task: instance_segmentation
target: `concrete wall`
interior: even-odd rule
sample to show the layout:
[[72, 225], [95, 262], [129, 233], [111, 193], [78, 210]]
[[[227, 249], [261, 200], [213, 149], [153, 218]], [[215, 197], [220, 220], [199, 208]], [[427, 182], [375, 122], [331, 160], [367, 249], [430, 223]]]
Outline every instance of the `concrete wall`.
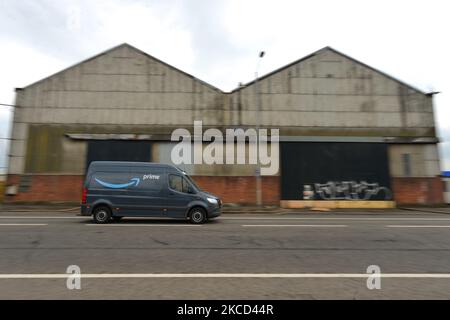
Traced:
[[[390, 173], [392, 177], [436, 177], [440, 175], [439, 156], [437, 146], [436, 144], [419, 144], [415, 145], [409, 144], [401, 144], [399, 145], [390, 145], [388, 150], [389, 156], [389, 163]], [[411, 169], [410, 176], [406, 174], [402, 157], [404, 154], [408, 154], [411, 160]]]
[[[128, 45], [122, 45], [116, 48], [25, 88], [17, 91], [13, 130], [9, 174], [19, 174], [24, 172], [30, 124], [42, 124], [58, 126], [71, 125], [79, 131], [78, 127], [89, 127], [84, 131], [109, 130], [113, 127], [122, 126], [123, 132], [128, 133], [135, 126], [145, 126], [147, 132], [160, 133], [166, 127], [192, 126], [194, 120], [202, 119], [205, 125], [218, 126], [222, 125], [223, 97], [221, 91], [151, 57]], [[37, 148], [48, 143], [61, 148], [72, 148], [67, 144], [62, 147], [63, 142], [49, 141], [62, 138], [52, 135], [42, 138]], [[63, 170], [79, 170], [76, 165], [72, 168], [67, 167]]]
[[[24, 173], [31, 174], [63, 174], [67, 175], [80, 174], [84, 174], [86, 168], [87, 150], [88, 140], [77, 140], [67, 137], [64, 133], [73, 130], [71, 126], [43, 125], [38, 125], [30, 124], [29, 129], [30, 135], [28, 139], [25, 160]], [[220, 176], [254, 176], [257, 165], [249, 164], [249, 147], [247, 143], [244, 151], [244, 155], [243, 159], [246, 164], [221, 164], [209, 165], [204, 162], [203, 164], [192, 164], [180, 165], [188, 174], [193, 175]], [[152, 161], [161, 163], [174, 164], [171, 160], [171, 154], [172, 148], [178, 143], [174, 142], [152, 141]], [[224, 163], [229, 152], [224, 143], [222, 146]], [[234, 158], [237, 159], [239, 153], [235, 144], [234, 149]], [[78, 128], [78, 131], [88, 130], [88, 128]], [[208, 144], [204, 142], [203, 149], [205, 149]], [[193, 154], [191, 158], [191, 163], [194, 163]], [[111, 133], [118, 129], [111, 129]], [[94, 131], [95, 127], [90, 129]]]
[[[398, 204], [438, 204], [444, 201], [443, 196], [444, 184], [440, 177], [440, 170], [438, 150], [436, 144], [395, 144], [389, 146], [388, 150], [389, 158], [389, 167], [391, 178], [392, 189], [396, 200]], [[404, 155], [409, 155], [410, 161], [410, 170], [406, 168], [405, 160], [403, 158]]]
[[[259, 84], [261, 95], [261, 115], [262, 125], [268, 127], [280, 127], [282, 134], [354, 135], [359, 134], [363, 136], [435, 136], [432, 102], [430, 97], [377, 72], [331, 49], [325, 49], [306, 59], [261, 79]], [[231, 123], [238, 125], [255, 125], [257, 117], [256, 87], [254, 83], [231, 94]]]
[[[255, 96], [256, 84], [250, 84], [231, 93], [227, 94], [128, 45], [117, 47], [17, 92], [17, 108], [14, 116], [13, 139], [9, 172], [13, 174], [24, 172], [26, 162], [24, 158], [27, 151], [40, 152], [27, 146], [28, 135], [34, 136], [37, 131], [29, 132], [31, 125], [42, 124], [64, 127], [72, 132], [104, 132], [168, 134], [175, 128], [183, 127], [191, 128], [194, 120], [202, 119], [204, 127], [251, 126], [256, 124], [257, 108]], [[330, 48], [326, 48], [310, 56], [261, 79], [259, 83], [261, 95], [261, 127], [279, 127], [281, 136], [301, 136], [418, 137], [435, 137], [432, 102], [431, 98], [364, 65]], [[37, 141], [37, 149], [46, 144], [60, 144], [58, 153], [72, 147], [65, 141], [56, 142], [52, 134]], [[75, 162], [60, 170], [77, 172], [81, 170]]]
[[[254, 176], [258, 165], [249, 164], [249, 147], [247, 143], [245, 150], [245, 160], [246, 164], [219, 164], [209, 165], [204, 163], [202, 164], [194, 164], [180, 165], [179, 167], [191, 175], [202, 176]], [[154, 145], [153, 154], [153, 161], [162, 163], [173, 164], [171, 160], [171, 152], [175, 143], [171, 142], [160, 142], [152, 144]], [[234, 148], [234, 156], [236, 160], [238, 154], [236, 146]], [[224, 158], [226, 157], [227, 151], [224, 143], [223, 148]], [[203, 144], [203, 151], [205, 147], [208, 144]], [[193, 163], [193, 158], [191, 162]]]

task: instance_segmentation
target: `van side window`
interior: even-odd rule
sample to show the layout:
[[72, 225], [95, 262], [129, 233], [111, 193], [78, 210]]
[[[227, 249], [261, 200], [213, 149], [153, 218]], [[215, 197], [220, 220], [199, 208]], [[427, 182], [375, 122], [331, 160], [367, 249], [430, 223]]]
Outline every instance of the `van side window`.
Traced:
[[186, 180], [182, 177], [177, 175], [170, 174], [169, 177], [169, 187], [174, 190], [185, 193], [188, 193], [188, 184]]

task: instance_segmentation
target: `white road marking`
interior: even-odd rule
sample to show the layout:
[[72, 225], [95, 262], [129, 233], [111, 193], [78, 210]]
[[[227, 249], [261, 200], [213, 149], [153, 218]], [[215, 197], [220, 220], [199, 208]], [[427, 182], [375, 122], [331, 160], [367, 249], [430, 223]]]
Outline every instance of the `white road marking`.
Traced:
[[256, 225], [240, 225], [243, 227], [326, 227], [324, 228], [331, 227], [347, 227], [347, 225], [277, 225], [273, 224], [265, 225], [258, 224]]
[[[142, 273], [144, 274], [134, 273], [129, 274], [125, 273], [112, 274], [114, 273], [103, 273], [99, 274], [79, 274], [80, 278], [366, 278], [379, 275], [365, 273]], [[450, 273], [382, 273], [378, 276], [382, 278], [421, 278], [444, 279], [450, 279]], [[59, 279], [63, 278], [74, 277], [74, 274], [0, 274], [0, 279]]]
[[121, 223], [117, 224], [84, 224], [87, 226], [106, 227], [200, 227], [204, 225], [181, 224], [132, 224], [126, 224]]
[[387, 227], [392, 228], [450, 228], [450, 225], [387, 225]]
[[422, 221], [450, 221], [450, 218], [387, 218], [361, 218], [339, 217], [334, 218], [324, 217], [311, 218], [309, 217], [292, 217], [276, 218], [264, 217], [260, 218], [256, 217], [247, 218], [241, 217], [222, 217], [217, 220], [343, 220], [366, 221]]
[[0, 224], [0, 226], [46, 226], [49, 224], [21, 224], [13, 223], [9, 223], [7, 224]]

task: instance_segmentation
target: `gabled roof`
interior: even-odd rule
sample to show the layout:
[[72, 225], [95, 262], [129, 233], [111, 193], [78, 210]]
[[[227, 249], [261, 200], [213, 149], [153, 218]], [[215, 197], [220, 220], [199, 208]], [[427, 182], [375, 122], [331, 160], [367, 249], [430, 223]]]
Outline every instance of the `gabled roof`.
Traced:
[[[381, 75], [401, 84], [417, 92], [426, 95], [428, 94], [421, 90], [410, 85], [384, 72], [370, 66], [343, 53], [340, 52], [329, 46], [325, 46], [327, 47], [322, 48], [304, 57], [290, 63], [258, 78], [258, 81], [262, 80], [271, 76], [288, 68], [301, 62], [311, 58], [325, 51], [330, 51], [352, 61], [365, 67]], [[233, 92], [238, 91], [254, 84], [257, 80], [253, 80], [231, 91]]]
[[149, 58], [154, 60], [178, 72], [183, 74], [188, 77], [193, 79], [214, 90], [222, 93], [222, 90], [204, 81], [197, 78], [192, 75], [173, 66], [159, 59], [154, 57], [143, 51], [127, 43], [123, 43], [119, 45], [102, 52], [94, 56], [82, 61], [75, 64], [56, 73], [35, 82], [24, 87], [19, 89], [25, 89], [32, 86], [49, 79], [64, 72], [69, 70], [82, 64], [90, 61], [100, 57], [120, 48], [125, 47], [129, 48], [139, 53], [144, 55]]
[[191, 78], [209, 87], [214, 90], [221, 92], [222, 92], [222, 90], [204, 81], [197, 78], [192, 75], [173, 66], [159, 59], [154, 57], [147, 53], [133, 46], [126, 43], [125, 43], [121, 45], [126, 46], [156, 61], [168, 67], [185, 75], [186, 76]]
[[[80, 65], [84, 63], [95, 59], [110, 52], [122, 47], [127, 47], [160, 63], [201, 83], [206, 86], [207, 86], [216, 91], [223, 93], [222, 90], [204, 81], [197, 78], [192, 75], [177, 68], [129, 44], [124, 43], [119, 45], [98, 54], [60, 71], [45, 78], [26, 86], [26, 87], [19, 89], [25, 89], [48, 79]], [[430, 95], [421, 90], [410, 85], [384, 72], [370, 66], [364, 63], [338, 51], [329, 46], [327, 46], [310, 54], [302, 58], [288, 64], [258, 78], [260, 80], [267, 78], [292, 66], [308, 59], [316, 55], [325, 51], [331, 51], [373, 71], [419, 93], [426, 95]], [[254, 84], [256, 80], [253, 80], [231, 91], [232, 93], [243, 89]]]

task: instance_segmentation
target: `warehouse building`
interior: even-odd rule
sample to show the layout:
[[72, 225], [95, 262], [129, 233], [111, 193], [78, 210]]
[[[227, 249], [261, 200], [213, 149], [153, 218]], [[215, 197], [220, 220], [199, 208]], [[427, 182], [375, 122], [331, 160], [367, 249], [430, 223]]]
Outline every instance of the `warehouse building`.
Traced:
[[[62, 201], [75, 202], [80, 200], [82, 183], [88, 163], [95, 160], [127, 160], [171, 163], [171, 149], [177, 144], [171, 140], [171, 133], [177, 128], [185, 128], [193, 132], [194, 121], [201, 120], [204, 128], [216, 128], [224, 132], [228, 128], [254, 128], [260, 118], [261, 128], [280, 129], [279, 169], [276, 173], [262, 176], [262, 199], [264, 204], [298, 207], [309, 206], [321, 200], [321, 205], [383, 207], [398, 204], [434, 204], [443, 202], [444, 185], [440, 173], [432, 94], [427, 94], [329, 47], [324, 48], [262, 77], [258, 81], [242, 85], [231, 92], [225, 92], [153, 57], [128, 44], [123, 44], [17, 91], [7, 183], [6, 202]], [[222, 197], [225, 203], [253, 204], [256, 200], [255, 164], [194, 164], [181, 166], [205, 189]]]

